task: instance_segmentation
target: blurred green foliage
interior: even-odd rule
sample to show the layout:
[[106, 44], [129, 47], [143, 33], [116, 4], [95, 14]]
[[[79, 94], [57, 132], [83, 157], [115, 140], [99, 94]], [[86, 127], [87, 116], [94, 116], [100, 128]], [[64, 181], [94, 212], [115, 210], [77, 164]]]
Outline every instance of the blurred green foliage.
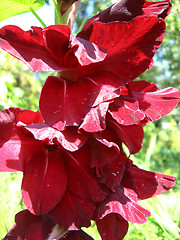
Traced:
[[[180, 223], [180, 208], [178, 203], [180, 202], [180, 135], [180, 112], [178, 106], [172, 113], [155, 122], [148, 125], [144, 128], [145, 132], [143, 147], [140, 152], [131, 157], [135, 164], [144, 169], [175, 176], [177, 177], [176, 186], [167, 193], [155, 198], [140, 202], [140, 204], [151, 211], [152, 215], [148, 220], [148, 222], [142, 225], [130, 223], [130, 228], [125, 240], [171, 240], [180, 239], [179, 233]], [[0, 110], [10, 107], [19, 107], [36, 111], [39, 109], [38, 104], [38, 100], [41, 89], [48, 75], [47, 73], [41, 73], [34, 74], [22, 63], [9, 55], [5, 55], [2, 51], [0, 54]], [[179, 49], [180, 41], [180, 27], [179, 0], [172, 0], [173, 6], [172, 11], [166, 20], [167, 26], [166, 36], [159, 50], [156, 55], [154, 67], [142, 74], [139, 78], [147, 81], [156, 83], [160, 89], [171, 86], [180, 88], [180, 53]], [[13, 225], [15, 213], [24, 208], [21, 198], [20, 189], [22, 173], [0, 173], [0, 237], [3, 237], [11, 227]], [[76, 20], [74, 31], [75, 33], [87, 15], [95, 14], [111, 5], [115, 1], [95, 0], [82, 0], [81, 5]], [[92, 227], [87, 230], [95, 240], [100, 240], [95, 224], [92, 222]]]
[[21, 185], [22, 173], [0, 173], [0, 240], [8, 232], [13, 225], [14, 223], [14, 217], [17, 212], [21, 211], [24, 207], [21, 197], [21, 193], [20, 188], [21, 190]]
[[26, 65], [16, 59], [8, 54], [1, 52], [0, 57], [0, 111], [4, 108], [13, 107], [17, 107], [33, 110], [37, 110], [38, 108], [38, 100], [41, 88], [42, 88], [42, 82], [37, 79], [33, 74], [26, 66]]

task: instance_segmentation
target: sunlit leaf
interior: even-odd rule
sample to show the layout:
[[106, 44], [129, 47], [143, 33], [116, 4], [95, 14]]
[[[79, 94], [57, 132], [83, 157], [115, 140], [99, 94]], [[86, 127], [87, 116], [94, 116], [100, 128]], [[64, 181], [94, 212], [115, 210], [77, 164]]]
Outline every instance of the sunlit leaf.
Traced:
[[11, 0], [3, 1], [5, 0], [0, 0], [0, 21], [2, 21], [13, 16], [23, 13], [31, 11], [30, 9], [37, 10], [42, 7], [45, 3], [45, 1], [43, 0]]

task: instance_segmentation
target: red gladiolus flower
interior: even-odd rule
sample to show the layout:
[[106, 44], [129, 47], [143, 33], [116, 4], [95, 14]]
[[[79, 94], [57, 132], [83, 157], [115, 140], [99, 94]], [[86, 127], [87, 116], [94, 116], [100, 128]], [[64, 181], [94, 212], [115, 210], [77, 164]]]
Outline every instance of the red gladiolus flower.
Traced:
[[76, 231], [59, 231], [55, 231], [56, 225], [56, 224], [48, 215], [44, 214], [45, 215], [36, 216], [32, 214], [27, 210], [24, 210], [15, 215], [15, 224], [11, 230], [9, 232], [3, 239], [4, 240], [16, 240], [14, 239], [23, 240], [27, 239], [30, 240], [36, 240], [34, 239], [43, 240], [48, 240], [59, 239], [58, 237], [62, 236], [64, 238], [68, 240], [92, 240], [92, 238], [83, 231], [82, 230]]
[[27, 210], [24, 210], [16, 214], [15, 219], [15, 224], [11, 230], [9, 232], [3, 239], [4, 240], [16, 240], [14, 239], [23, 240], [27, 239], [30, 240], [36, 239], [40, 240], [44, 240], [47, 239], [53, 228], [56, 224], [50, 217], [46, 215], [36, 216], [32, 214]]
[[[40, 215], [47, 214], [54, 222], [68, 231], [78, 230], [84, 226], [89, 227], [91, 218], [96, 220], [102, 239], [106, 239], [103, 234], [102, 229], [105, 225], [114, 222], [114, 226], [125, 228], [118, 234], [120, 239], [125, 235], [128, 227], [127, 221], [142, 223], [146, 221], [146, 218], [150, 213], [137, 204], [137, 200], [141, 199], [145, 199], [162, 193], [174, 186], [174, 177], [148, 172], [133, 166], [131, 161], [125, 156], [121, 149], [122, 139], [128, 146], [129, 127], [133, 132], [133, 127], [140, 132], [142, 127], [138, 126], [122, 126], [109, 117], [107, 123], [107, 127], [104, 131], [92, 134], [82, 133], [78, 133], [76, 127], [71, 127], [61, 132], [55, 129], [50, 127], [43, 122], [40, 114], [25, 110], [11, 108], [0, 113], [1, 146], [0, 150], [1, 156], [1, 170], [8, 171], [21, 170], [24, 174], [22, 184], [22, 195], [24, 203], [33, 214]], [[37, 217], [28, 212], [27, 224], [33, 225], [27, 228], [37, 229], [37, 235], [41, 237], [43, 233], [41, 229], [43, 217]], [[26, 223], [21, 229], [17, 223], [9, 236], [14, 236], [14, 234], [30, 234], [26, 227]], [[138, 143], [135, 138], [130, 141], [130, 149], [135, 152], [141, 146], [143, 135], [142, 131], [141, 141]], [[68, 236], [77, 236], [82, 233], [85, 238], [89, 238], [80, 231], [76, 233], [70, 232]], [[7, 150], [14, 148], [13, 154]]]
[[[128, 1], [120, 1], [105, 11], [97, 15], [86, 23], [82, 32], [76, 36], [70, 36], [70, 29], [67, 25], [51, 26], [44, 29], [33, 27], [31, 31], [25, 32], [19, 28], [14, 26], [6, 26], [0, 30], [0, 46], [11, 54], [24, 62], [34, 71], [60, 71], [60, 77], [49, 77], [43, 87], [40, 99], [40, 109], [43, 117], [46, 123], [62, 131], [68, 126], [77, 126], [88, 132], [98, 132], [103, 130], [106, 126], [105, 119], [108, 111], [116, 121], [124, 125], [131, 125], [138, 124], [146, 119], [146, 121], [153, 121], [168, 113], [179, 103], [177, 91], [174, 89], [169, 89], [151, 94], [145, 92], [157, 90], [148, 89], [144, 81], [134, 84], [128, 83], [137, 77], [148, 68], [152, 66], [152, 58], [154, 54], [159, 47], [163, 39], [165, 31], [165, 24], [162, 18], [165, 18], [169, 12], [171, 7], [169, 1], [164, 1], [160, 3], [151, 3], [143, 1], [140, 2], [127, 0]], [[157, 101], [157, 94], [162, 99], [165, 93], [169, 101], [164, 100], [164, 105]], [[131, 93], [131, 87], [138, 89]], [[155, 109], [156, 115], [152, 117], [152, 113]], [[146, 96], [146, 101], [141, 99]], [[168, 102], [168, 108], [164, 109]], [[139, 91], [144, 92], [139, 95]], [[142, 84], [145, 89], [142, 89]]]
[[72, 36], [68, 25], [56, 25], [45, 28], [34, 27], [29, 31], [24, 31], [18, 27], [10, 25], [0, 29], [0, 47], [28, 65], [32, 71], [47, 71], [60, 72], [58, 77], [48, 77], [41, 92], [39, 105], [41, 113], [17, 108], [11, 108], [0, 112], [0, 171], [23, 171], [22, 190], [22, 197], [27, 209], [17, 214], [15, 224], [11, 231], [6, 236], [4, 240], [47, 239], [57, 225], [64, 230], [66, 239], [77, 240], [88, 240], [93, 239], [82, 231], [80, 227], [89, 227], [92, 219], [96, 221], [98, 230], [103, 240], [122, 240], [128, 231], [128, 221], [136, 223], [145, 223], [150, 212], [139, 205], [138, 200], [146, 199], [161, 194], [174, 186], [175, 177], [168, 176], [139, 169], [132, 162], [123, 152], [122, 142], [128, 147], [130, 154], [138, 152], [141, 148], [144, 135], [143, 126], [151, 121], [155, 121], [172, 111], [180, 101], [178, 91], [173, 88], [159, 90], [155, 84], [144, 81], [132, 81], [152, 65], [152, 58], [162, 42], [165, 32], [165, 23], [163, 19], [168, 15], [171, 5], [168, 0], [156, 3], [139, 0], [122, 0], [87, 21], [82, 31], [76, 36]]
[[174, 186], [175, 177], [165, 175], [142, 170], [133, 165], [131, 161], [125, 157], [121, 156], [121, 161], [117, 158], [110, 163], [105, 166], [101, 170], [102, 176], [100, 177], [100, 181], [105, 183], [112, 191], [104, 201], [97, 204], [96, 210], [93, 218], [96, 222], [98, 230], [103, 240], [108, 240], [112, 239], [115, 240], [119, 239], [123, 239], [127, 232], [128, 228], [128, 221], [135, 223], [143, 223], [147, 221], [147, 216], [150, 216], [150, 212], [137, 204], [137, 200], [146, 199], [161, 194]]
[[[70, 35], [70, 27], [65, 25], [57, 26], [51, 26], [44, 29], [32, 27], [32, 30], [25, 32], [19, 28], [14, 26], [9, 26], [3, 27], [0, 31], [0, 47], [25, 63], [34, 71], [62, 71], [61, 76], [71, 81], [76, 80], [81, 76], [84, 76], [100, 69], [106, 69], [112, 73], [116, 74], [124, 81], [133, 80], [148, 68], [151, 64], [152, 58], [162, 41], [165, 30], [165, 25], [163, 20], [158, 18], [166, 17], [170, 10], [171, 6], [168, 0], [160, 3], [154, 3], [136, 0], [124, 0], [117, 3], [107, 10], [108, 14], [103, 12], [97, 15], [94, 22], [90, 20], [85, 24], [84, 29], [92, 28], [91, 33], [83, 31], [76, 37]], [[128, 20], [132, 22], [127, 23]], [[128, 16], [128, 18], [122, 16]]]
[[[61, 132], [48, 126], [43, 122], [40, 113], [27, 110], [13, 108], [4, 110], [0, 114], [0, 128], [1, 132], [0, 147], [0, 171], [23, 171], [24, 174], [22, 182], [22, 194], [23, 200], [28, 209], [34, 214], [43, 214], [51, 211], [52, 218], [62, 226], [70, 230], [78, 229], [83, 226], [89, 226], [91, 218], [95, 209], [95, 203], [101, 201], [107, 196], [108, 192], [107, 188], [97, 181], [95, 173], [94, 167], [100, 167], [111, 161], [118, 156], [120, 150], [121, 140], [118, 136], [113, 136], [108, 128], [104, 133], [89, 134], [84, 133], [78, 133], [76, 127], [68, 128]], [[65, 216], [62, 218], [58, 216]], [[79, 205], [78, 209], [75, 208]]]
[[121, 82], [118, 78], [107, 72], [103, 72], [93, 75], [93, 77], [87, 77], [85, 81], [79, 81], [75, 83], [65, 82], [62, 78], [52, 77], [48, 78], [42, 90], [40, 98], [40, 106], [41, 112], [46, 122], [50, 125], [62, 131], [67, 126], [78, 126], [88, 132], [96, 132], [101, 131], [106, 128], [106, 123], [107, 113], [109, 113], [119, 124], [126, 125], [144, 124], [151, 121], [155, 121], [172, 111], [180, 101], [178, 90], [174, 88], [168, 88], [160, 91], [155, 84], [151, 84], [145, 81], [138, 81], [126, 83]]
[[[0, 171], [14, 171], [18, 170], [23, 171], [24, 174], [22, 182], [22, 195], [24, 203], [33, 214], [43, 214], [52, 210], [60, 201], [65, 193], [70, 190], [70, 195], [75, 193], [78, 198], [76, 201], [81, 201], [81, 198], [89, 202], [90, 206], [88, 210], [92, 216], [94, 209], [94, 202], [102, 201], [106, 197], [107, 193], [101, 188], [101, 184], [97, 183], [93, 169], [91, 167], [91, 153], [89, 145], [81, 148], [79, 151], [74, 151], [81, 147], [86, 142], [88, 137], [86, 133], [82, 134], [78, 133], [75, 128], [68, 129], [63, 132], [61, 132], [47, 126], [42, 120], [40, 113], [35, 113], [28, 110], [24, 110], [11, 108], [11, 109], [2, 111], [0, 114], [0, 127], [1, 133], [0, 146], [1, 144], [0, 153]], [[86, 187], [84, 184], [79, 177], [83, 177], [84, 181], [86, 181]], [[30, 125], [25, 125], [26, 122], [31, 123]]]

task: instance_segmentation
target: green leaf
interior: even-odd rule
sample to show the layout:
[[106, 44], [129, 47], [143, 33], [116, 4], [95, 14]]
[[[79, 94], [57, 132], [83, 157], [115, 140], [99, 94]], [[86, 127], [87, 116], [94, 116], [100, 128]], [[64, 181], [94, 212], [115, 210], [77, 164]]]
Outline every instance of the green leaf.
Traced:
[[0, 21], [2, 21], [13, 16], [23, 13], [28, 12], [30, 12], [32, 8], [34, 11], [37, 10], [42, 7], [45, 3], [45, 1], [43, 0], [5, 0], [0, 0]]

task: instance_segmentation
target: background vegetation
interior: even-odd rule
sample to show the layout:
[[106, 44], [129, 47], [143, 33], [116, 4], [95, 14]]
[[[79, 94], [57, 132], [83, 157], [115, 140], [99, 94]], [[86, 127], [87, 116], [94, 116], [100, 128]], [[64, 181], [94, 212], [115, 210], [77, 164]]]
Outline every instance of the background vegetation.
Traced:
[[[172, 113], [158, 121], [145, 127], [145, 131], [144, 146], [140, 152], [131, 158], [138, 166], [144, 169], [177, 176], [176, 186], [167, 193], [155, 198], [139, 203], [149, 209], [152, 214], [147, 223], [142, 225], [134, 224], [130, 224], [130, 228], [125, 240], [171, 240], [180, 239], [180, 203], [180, 166], [180, 110], [178, 106]], [[37, 111], [38, 109], [38, 99], [40, 91], [47, 77], [46, 73], [33, 74], [25, 65], [7, 54], [0, 52], [0, 110], [10, 107], [19, 107]], [[151, 82], [155, 82], [161, 89], [169, 86], [180, 87], [180, 53], [179, 49], [180, 41], [180, 27], [179, 0], [172, 0], [173, 7], [171, 13], [166, 20], [167, 28], [165, 39], [155, 58], [155, 62], [153, 68], [142, 74], [139, 78]], [[20, 192], [22, 173], [0, 173], [0, 235], [1, 239], [7, 233], [14, 223], [14, 214], [24, 208], [21, 198]], [[87, 14], [91, 15], [106, 8], [116, 1], [111, 1], [99, 0], [95, 1], [82, 0], [81, 6], [76, 19], [76, 23], [73, 31], [76, 32], [81, 23]], [[92, 223], [92, 227], [86, 230], [97, 240], [100, 239], [96, 230], [94, 223]]]

